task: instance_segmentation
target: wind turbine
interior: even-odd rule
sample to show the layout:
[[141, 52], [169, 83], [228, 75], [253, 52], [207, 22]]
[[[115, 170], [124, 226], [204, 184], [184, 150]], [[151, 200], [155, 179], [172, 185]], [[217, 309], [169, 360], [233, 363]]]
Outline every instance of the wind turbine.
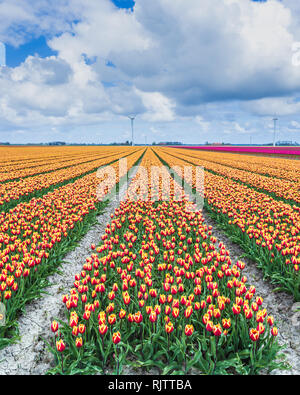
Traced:
[[274, 128], [273, 143], [273, 147], [275, 147], [275, 143], [276, 129], [276, 121], [278, 121], [278, 117], [277, 119], [276, 116], [273, 118], [274, 124]]
[[131, 115], [127, 117], [131, 120], [132, 137], [132, 146], [134, 145], [134, 141], [133, 132], [134, 134], [133, 129], [133, 125], [135, 118], [135, 116], [133, 115]]

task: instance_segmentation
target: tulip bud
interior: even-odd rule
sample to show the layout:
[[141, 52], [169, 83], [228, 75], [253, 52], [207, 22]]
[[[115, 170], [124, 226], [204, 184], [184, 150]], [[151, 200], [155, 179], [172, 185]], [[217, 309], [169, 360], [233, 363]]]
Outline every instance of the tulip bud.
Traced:
[[53, 321], [51, 325], [51, 329], [53, 333], [57, 332], [57, 331], [59, 327], [58, 323], [55, 321]]
[[191, 336], [193, 333], [194, 329], [193, 325], [189, 325], [189, 324], [185, 326], [185, 335], [187, 336]]
[[79, 333], [83, 334], [85, 332], [86, 328], [84, 324], [79, 324], [78, 329]]
[[263, 324], [262, 323], [258, 323], [256, 330], [260, 332], [258, 333], [263, 334], [265, 332], [265, 328]]
[[160, 295], [159, 299], [159, 303], [162, 304], [166, 303], [166, 295]]
[[87, 311], [85, 311], [83, 315], [83, 319], [88, 320], [89, 320], [91, 313], [88, 309]]
[[116, 315], [114, 314], [112, 314], [108, 316], [108, 323], [111, 325], [115, 324], [116, 320]]
[[231, 323], [230, 319], [222, 319], [222, 322], [223, 328], [228, 329], [231, 327]]
[[232, 308], [232, 310], [234, 314], [235, 315], [236, 315], [240, 314], [241, 310], [241, 307], [239, 305], [235, 304], [234, 304]]
[[274, 337], [278, 335], [278, 329], [276, 327], [272, 327], [271, 329], [271, 333]]
[[155, 311], [151, 311], [150, 316], [149, 314], [149, 319], [151, 322], [155, 322], [157, 318], [157, 313]]
[[114, 334], [113, 332], [112, 339], [113, 342], [116, 346], [121, 340], [121, 336], [120, 332], [115, 332]]
[[247, 308], [247, 309], [244, 310], [244, 312], [246, 319], [251, 319], [253, 315], [252, 310]]
[[132, 323], [133, 321], [134, 323], [134, 315], [131, 313], [129, 313], [128, 316], [128, 322]]
[[169, 333], [173, 332], [174, 328], [173, 324], [169, 321], [165, 326], [165, 329], [166, 333], [171, 334]]
[[143, 317], [140, 311], [136, 313], [135, 313], [134, 317], [134, 321], [137, 323], [141, 323], [143, 319]]
[[258, 296], [257, 298], [256, 296], [256, 302], [259, 306], [262, 305], [263, 301], [263, 298]]
[[105, 335], [108, 329], [107, 325], [103, 324], [102, 324], [100, 325], [99, 325], [98, 329], [100, 334], [103, 336]]
[[76, 338], [75, 343], [77, 348], [81, 348], [83, 344], [83, 340], [80, 336], [80, 338]]
[[62, 339], [61, 339], [57, 341], [56, 342], [56, 347], [57, 351], [62, 352], [65, 350], [65, 345]]
[[165, 308], [165, 314], [168, 315], [170, 314], [172, 310], [170, 306], [168, 304]]
[[193, 310], [192, 306], [188, 306], [190, 307], [187, 307], [184, 313], [185, 317], [185, 318], [189, 318], [191, 315], [193, 311]]
[[251, 340], [255, 342], [256, 341], [258, 340], [260, 335], [259, 331], [253, 328], [250, 331], [249, 335]]
[[119, 318], [122, 319], [126, 316], [126, 311], [123, 309], [121, 309], [119, 313]]
[[216, 324], [218, 325], [214, 325], [213, 328], [213, 334], [217, 337], [221, 335], [222, 333], [222, 329], [220, 325], [221, 324]]
[[209, 320], [208, 320], [206, 324], [206, 329], [208, 332], [212, 332], [213, 330], [213, 322]]
[[178, 318], [179, 314], [179, 309], [175, 307], [174, 307], [172, 311], [172, 315], [174, 318]]

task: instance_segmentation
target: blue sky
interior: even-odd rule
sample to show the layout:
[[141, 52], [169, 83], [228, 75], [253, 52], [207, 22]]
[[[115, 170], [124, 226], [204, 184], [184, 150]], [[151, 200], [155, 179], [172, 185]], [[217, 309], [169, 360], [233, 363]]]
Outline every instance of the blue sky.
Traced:
[[[6, 62], [7, 66], [11, 67], [15, 67], [19, 65], [30, 55], [34, 55], [37, 54], [41, 57], [45, 57], [54, 55], [58, 55], [56, 51], [51, 50], [47, 44], [47, 37], [43, 36], [38, 36], [40, 37], [34, 38], [22, 45], [16, 47], [12, 45], [6, 45]], [[121, 9], [133, 9], [135, 2], [132, 0], [111, 0], [114, 5]]]
[[134, 7], [135, 1], [131, 0], [112, 0], [112, 1], [117, 7], [122, 8], [132, 9]]
[[39, 37], [34, 39], [24, 44], [17, 47], [10, 45], [6, 45], [6, 63], [8, 67], [14, 67], [18, 66], [23, 62], [24, 62], [29, 55], [33, 56], [36, 54], [41, 57], [45, 57], [54, 55], [54, 56], [58, 53], [52, 50], [48, 47], [46, 39], [43, 35]]
[[41, 0], [34, 4], [29, 0], [0, 0], [0, 39], [6, 46], [6, 68], [0, 68], [0, 140], [14, 143], [58, 141], [95, 143], [115, 141], [121, 142], [131, 138], [130, 123], [127, 116], [133, 113], [137, 115], [135, 123], [135, 140], [140, 143], [176, 140], [188, 143], [203, 143], [207, 141], [242, 143], [271, 143], [273, 136], [273, 116], [279, 117], [277, 140], [300, 140], [300, 35], [300, 4], [295, 0], [252, 0], [200, 0], [190, 0], [188, 8], [185, 0], [79, 0], [64, 0], [57, 4], [49, 0]]

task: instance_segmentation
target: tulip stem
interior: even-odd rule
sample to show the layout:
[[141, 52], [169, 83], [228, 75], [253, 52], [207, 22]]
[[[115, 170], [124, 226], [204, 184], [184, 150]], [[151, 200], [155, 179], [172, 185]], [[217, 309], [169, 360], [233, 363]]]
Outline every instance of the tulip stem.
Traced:
[[143, 350], [144, 344], [143, 345], [144, 334], [144, 328], [142, 325], [140, 328], [140, 332], [141, 346], [141, 350], [143, 356]]
[[215, 356], [214, 360], [215, 358], [214, 364], [214, 368], [212, 373], [214, 373], [215, 369], [216, 369], [217, 359], [217, 350], [218, 342], [218, 338], [216, 335], [213, 340], [214, 342], [215, 340], [215, 353], [214, 358]]
[[104, 372], [105, 367], [104, 352], [104, 337], [103, 335], [101, 336], [102, 342], [102, 358], [103, 372]]
[[63, 353], [61, 353], [61, 363], [62, 369], [62, 373], [64, 373], [63, 362]]
[[186, 372], [187, 368], [187, 347], [186, 342], [184, 337], [184, 373], [187, 374], [187, 370]]
[[254, 342], [253, 353], [253, 369], [255, 366], [256, 352], [257, 344], [259, 340]]

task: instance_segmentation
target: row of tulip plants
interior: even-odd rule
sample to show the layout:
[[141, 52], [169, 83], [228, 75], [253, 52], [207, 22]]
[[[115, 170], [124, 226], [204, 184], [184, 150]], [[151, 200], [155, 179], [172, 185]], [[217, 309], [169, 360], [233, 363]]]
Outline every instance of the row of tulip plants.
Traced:
[[[85, 147], [83, 150], [82, 147], [66, 147], [62, 148], [58, 151], [52, 147], [48, 147], [48, 151], [44, 146], [44, 151], [33, 154], [32, 147], [25, 147], [24, 152], [28, 155], [24, 157], [14, 156], [14, 161], [10, 161], [2, 160], [0, 166], [0, 181], [3, 182], [10, 180], [24, 178], [29, 176], [57, 170], [61, 168], [79, 164], [85, 161], [91, 161], [98, 158], [120, 153], [122, 149], [119, 147], [109, 146], [111, 147]], [[5, 153], [5, 159], [11, 151], [15, 152], [13, 148], [9, 147]], [[123, 147], [123, 151], [129, 150], [128, 147]]]
[[[50, 374], [73, 374], [110, 373], [121, 374], [125, 365], [135, 370], [156, 368], [162, 374], [187, 374], [193, 371], [202, 374], [254, 374], [264, 368], [272, 370], [281, 366], [274, 361], [279, 350], [276, 337], [278, 333], [274, 320], [264, 307], [262, 297], [257, 295], [255, 287], [247, 284], [247, 277], [242, 273], [245, 265], [242, 261], [233, 262], [225, 245], [217, 243], [210, 226], [205, 224], [201, 211], [193, 211], [187, 196], [180, 202], [171, 197], [165, 201], [154, 201], [150, 198], [133, 199], [134, 190], [139, 197], [144, 184], [149, 194], [154, 191], [157, 196], [164, 196], [164, 182], [161, 177], [154, 186], [147, 177], [143, 181], [143, 173], [138, 173], [130, 186], [127, 199], [113, 212], [99, 243], [91, 246], [91, 254], [83, 264], [81, 272], [75, 275], [74, 287], [61, 299], [65, 306], [66, 320], [54, 320], [51, 325], [52, 336], [47, 344], [55, 357], [56, 367], [49, 371]], [[148, 148], [141, 165], [149, 167], [157, 163], [157, 156]], [[172, 179], [173, 189], [181, 188]]]
[[[246, 255], [255, 261], [266, 277], [281, 290], [291, 293], [296, 301], [300, 300], [299, 254], [300, 250], [299, 242], [300, 238], [300, 208], [278, 201], [267, 195], [254, 190], [225, 177], [205, 171], [204, 195], [205, 209], [226, 232], [228, 236], [244, 250]], [[156, 151], [162, 161], [170, 167], [179, 166], [187, 166], [185, 161], [161, 151]], [[197, 185], [193, 176], [188, 182], [201, 194], [203, 189]]]
[[267, 176], [297, 182], [299, 181], [300, 166], [296, 157], [292, 160], [288, 159], [265, 157], [261, 157], [235, 153], [235, 154], [223, 152], [219, 153], [214, 152], [180, 149], [173, 148], [172, 150], [177, 156], [177, 154], [189, 156], [199, 159], [217, 163], [236, 169], [251, 171], [251, 172]]
[[137, 151], [130, 148], [124, 151], [121, 148], [119, 153], [108, 152], [97, 159], [48, 173], [25, 178], [23, 179], [13, 181], [0, 185], [0, 209], [3, 211], [7, 211], [18, 204], [25, 201], [27, 202], [33, 198], [42, 196], [49, 192], [88, 174], [93, 173], [100, 167], [117, 160], [122, 156], [127, 156]]
[[84, 154], [88, 154], [92, 156], [98, 153], [105, 151], [108, 149], [113, 152], [121, 150], [118, 146], [113, 147], [85, 146], [83, 150], [82, 146], [0, 146], [0, 153], [1, 157], [0, 172], [10, 169], [13, 171], [18, 168], [25, 168], [30, 167], [31, 164], [34, 165], [45, 163], [45, 161], [60, 160], [70, 158], [79, 157]]
[[[9, 211], [0, 213], [0, 301], [4, 304], [6, 311], [6, 324], [0, 328], [0, 349], [18, 338], [17, 320], [18, 316], [28, 301], [40, 296], [43, 290], [48, 284], [47, 277], [58, 269], [66, 253], [75, 246], [77, 242], [95, 222], [96, 217], [101, 211], [105, 204], [105, 196], [114, 185], [119, 182], [119, 177], [103, 191], [101, 196], [97, 195], [97, 184], [103, 180], [94, 172], [50, 192], [44, 196], [32, 199], [28, 202], [21, 203]], [[143, 150], [139, 150], [128, 157], [128, 168], [132, 167], [140, 158]], [[112, 166], [117, 167], [116, 162]]]
[[13, 180], [18, 180], [23, 179], [41, 174], [50, 173], [54, 171], [69, 167], [75, 166], [80, 164], [90, 162], [98, 159], [103, 156], [105, 156], [105, 152], [92, 155], [86, 153], [79, 156], [77, 155], [73, 157], [69, 158], [62, 158], [48, 159], [46, 158], [41, 162], [37, 164], [33, 163], [26, 165], [24, 162], [23, 165], [9, 166], [3, 168], [0, 172], [0, 183], [6, 183]]
[[[194, 157], [189, 155], [189, 151], [186, 153], [182, 150], [175, 152], [168, 150], [163, 151], [171, 154], [194, 165], [205, 167], [206, 170], [233, 180], [256, 190], [267, 194], [277, 200], [281, 200], [291, 205], [295, 205], [299, 207], [300, 199], [299, 185], [298, 181], [292, 181], [271, 176], [262, 175], [254, 172], [251, 170], [247, 169], [240, 170], [240, 169], [218, 163], [219, 161], [218, 156], [214, 158], [214, 162]], [[300, 177], [300, 171], [296, 172]], [[215, 155], [222, 156], [220, 153]]]
[[[300, 150], [299, 147], [282, 147], [260, 146], [226, 146], [210, 146], [204, 145], [206, 146], [184, 146], [185, 149], [191, 149], [196, 150], [196, 149], [208, 151], [212, 151], [217, 153], [220, 152], [227, 152], [240, 154], [261, 155], [270, 157], [276, 159], [278, 158], [278, 156], [291, 159], [297, 158], [300, 154]], [[182, 148], [182, 146], [177, 146], [178, 148]]]

